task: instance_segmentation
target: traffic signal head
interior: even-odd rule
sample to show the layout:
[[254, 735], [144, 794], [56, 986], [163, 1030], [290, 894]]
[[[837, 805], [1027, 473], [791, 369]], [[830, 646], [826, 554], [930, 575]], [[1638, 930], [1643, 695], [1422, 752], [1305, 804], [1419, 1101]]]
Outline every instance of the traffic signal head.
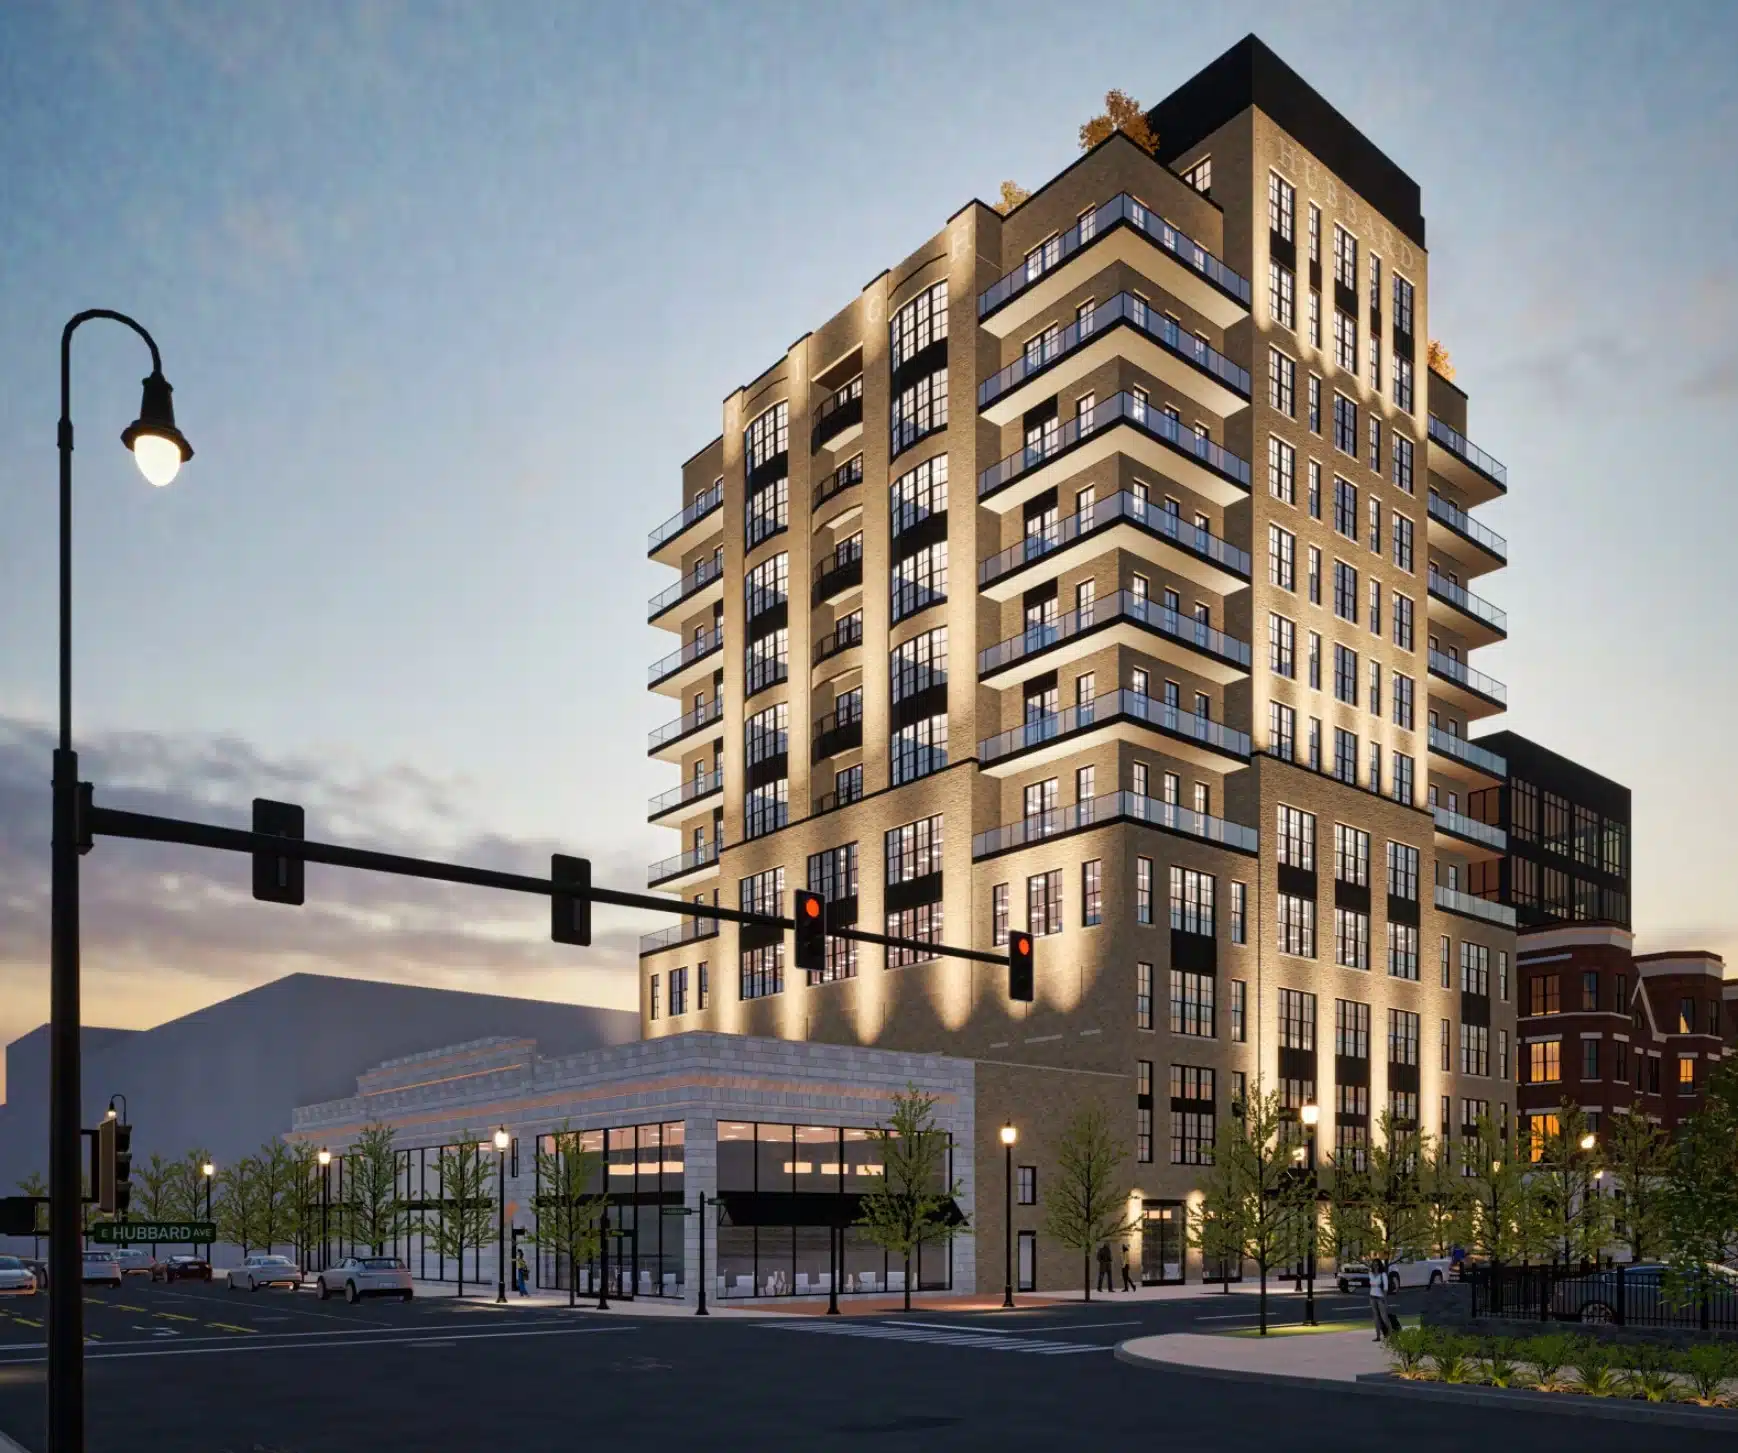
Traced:
[[130, 1206], [130, 1174], [132, 1157], [130, 1149], [131, 1127], [115, 1121], [114, 1130], [115, 1141], [114, 1164], [114, 1213], [124, 1218]]
[[795, 965], [798, 969], [813, 973], [823, 972], [825, 968], [826, 913], [824, 900], [819, 894], [805, 890], [797, 890], [794, 895], [795, 937]]
[[1016, 930], [1010, 934], [1008, 959], [1009, 965], [1009, 996], [1012, 1001], [1030, 1002], [1034, 1001], [1034, 976], [1033, 939], [1028, 931]]
[[124, 1216], [130, 1203], [131, 1128], [112, 1115], [104, 1118], [99, 1124], [97, 1134], [97, 1201], [100, 1211]]
[[[297, 905], [304, 904], [305, 863], [303, 859], [265, 850], [256, 850], [253, 855], [253, 896], [258, 900]], [[252, 830], [256, 834], [266, 834], [298, 840], [304, 839], [304, 811], [299, 805], [257, 798], [253, 802]]]
[[554, 942], [588, 946], [591, 942], [591, 865], [588, 859], [556, 854], [551, 857], [551, 879], [558, 889], [552, 896], [551, 937]]

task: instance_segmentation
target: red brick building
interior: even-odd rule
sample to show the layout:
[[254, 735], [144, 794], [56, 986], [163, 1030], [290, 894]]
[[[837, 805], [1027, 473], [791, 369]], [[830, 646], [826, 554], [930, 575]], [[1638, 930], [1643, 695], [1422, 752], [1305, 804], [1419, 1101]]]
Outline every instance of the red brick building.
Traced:
[[1521, 1128], [1543, 1130], [1534, 1117], [1552, 1117], [1565, 1100], [1581, 1106], [1595, 1129], [1611, 1114], [1639, 1111], [1669, 1129], [1695, 1110], [1708, 1074], [1738, 1039], [1738, 979], [1727, 983], [1723, 958], [1710, 952], [1690, 950], [1634, 956], [1629, 931], [1606, 923], [1540, 928], [1518, 936], [1517, 1097]]

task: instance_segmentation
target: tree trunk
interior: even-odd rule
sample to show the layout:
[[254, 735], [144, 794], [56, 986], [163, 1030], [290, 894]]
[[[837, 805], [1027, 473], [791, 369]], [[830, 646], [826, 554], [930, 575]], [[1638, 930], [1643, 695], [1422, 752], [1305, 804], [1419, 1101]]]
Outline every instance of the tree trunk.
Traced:
[[1268, 1332], [1267, 1311], [1267, 1266], [1264, 1260], [1260, 1265], [1259, 1320], [1259, 1335], [1266, 1336]]
[[1091, 1252], [1083, 1252], [1083, 1284], [1084, 1300], [1090, 1304], [1092, 1292], [1091, 1263]]

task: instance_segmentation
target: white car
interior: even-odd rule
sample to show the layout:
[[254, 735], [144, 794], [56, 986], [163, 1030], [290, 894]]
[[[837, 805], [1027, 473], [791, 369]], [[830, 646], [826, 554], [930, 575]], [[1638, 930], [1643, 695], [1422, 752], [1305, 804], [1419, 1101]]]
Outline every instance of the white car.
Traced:
[[[1387, 1286], [1391, 1293], [1406, 1288], [1422, 1287], [1447, 1281], [1450, 1275], [1451, 1261], [1447, 1257], [1424, 1257], [1404, 1253], [1387, 1261]], [[1335, 1276], [1338, 1289], [1343, 1293], [1366, 1290], [1369, 1286], [1370, 1270], [1366, 1262], [1354, 1262], [1342, 1265]]]
[[34, 1273], [16, 1256], [0, 1255], [0, 1295], [32, 1295], [38, 1290]]
[[150, 1276], [155, 1263], [149, 1251], [143, 1248], [128, 1248], [120, 1250], [116, 1253], [116, 1259], [124, 1275], [140, 1274]]
[[242, 1265], [229, 1271], [228, 1286], [231, 1291], [243, 1289], [252, 1292], [273, 1285], [286, 1285], [294, 1289], [300, 1288], [305, 1278], [301, 1269], [287, 1257], [275, 1254], [255, 1253], [246, 1257]]
[[326, 1299], [335, 1292], [341, 1292], [346, 1301], [353, 1304], [368, 1296], [395, 1296], [408, 1302], [414, 1297], [410, 1272], [402, 1260], [393, 1256], [369, 1256], [348, 1256], [335, 1265], [319, 1272], [316, 1278], [316, 1290], [320, 1299]]
[[85, 1283], [106, 1282], [119, 1287], [123, 1283], [123, 1272], [114, 1252], [105, 1250], [86, 1250], [82, 1255], [81, 1280]]

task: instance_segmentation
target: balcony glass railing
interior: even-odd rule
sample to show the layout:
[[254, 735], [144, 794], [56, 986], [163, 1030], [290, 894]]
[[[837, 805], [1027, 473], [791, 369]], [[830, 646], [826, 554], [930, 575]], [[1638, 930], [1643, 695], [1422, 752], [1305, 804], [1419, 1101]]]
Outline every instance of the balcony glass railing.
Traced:
[[710, 773], [687, 779], [678, 786], [652, 797], [649, 802], [649, 816], [655, 817], [688, 803], [699, 800], [722, 790], [723, 776], [721, 768]]
[[1259, 837], [1256, 829], [1130, 792], [1107, 794], [1067, 807], [1029, 815], [974, 836], [972, 849], [974, 859], [1034, 843], [1067, 832], [1122, 820], [1145, 824], [1246, 851], [1257, 851]]
[[981, 500], [1102, 430], [1124, 422], [1191, 457], [1247, 490], [1250, 486], [1251, 474], [1249, 463], [1209, 439], [1197, 435], [1177, 419], [1150, 404], [1145, 398], [1124, 392], [1116, 394], [1062, 424], [1056, 431], [1008, 456], [979, 474], [978, 495]]
[[687, 575], [652, 597], [648, 607], [648, 620], [653, 620], [686, 598], [691, 596], [720, 578], [723, 573], [723, 560], [721, 554], [702, 559]]
[[1120, 591], [1091, 606], [1064, 614], [1054, 622], [1029, 626], [1019, 634], [979, 652], [979, 676], [988, 675], [1088, 631], [1121, 620], [1129, 620], [1159, 634], [1247, 670], [1252, 659], [1249, 644], [1130, 591]]
[[641, 936], [639, 942], [639, 952], [643, 955], [693, 942], [717, 937], [719, 921], [715, 918], [696, 918], [686, 920]]
[[1507, 471], [1504, 465], [1486, 452], [1474, 445], [1458, 431], [1434, 415], [1429, 415], [1428, 432], [1431, 439], [1441, 444], [1481, 473], [1492, 479], [1506, 490], [1507, 486]]
[[978, 298], [979, 317], [984, 318], [1077, 253], [1084, 246], [1119, 225], [1130, 225], [1186, 266], [1247, 307], [1251, 300], [1250, 283], [1211, 253], [1127, 194], [1120, 194], [1087, 214], [1074, 228], [1036, 250], [1027, 260], [995, 283]]
[[648, 752], [655, 752], [664, 746], [721, 719], [723, 712], [722, 699], [716, 696], [711, 700], [651, 732], [648, 739]]
[[1440, 806], [1431, 808], [1435, 822], [1444, 832], [1466, 839], [1479, 842], [1501, 851], [1506, 851], [1507, 845], [1506, 833], [1502, 829]]
[[1428, 514], [1506, 563], [1508, 554], [1507, 540], [1444, 499], [1434, 489], [1428, 496]]
[[1196, 555], [1209, 560], [1246, 581], [1250, 578], [1250, 554], [1159, 506], [1126, 490], [1086, 507], [1039, 532], [1026, 535], [1019, 542], [979, 563], [979, 586], [987, 585], [1097, 530], [1105, 529], [1125, 520], [1164, 537]]
[[720, 843], [716, 839], [701, 846], [653, 863], [648, 867], [648, 885], [652, 886], [714, 864], [718, 859]]
[[1430, 727], [1428, 737], [1429, 745], [1432, 750], [1465, 763], [1491, 776], [1502, 779], [1507, 779], [1507, 766], [1505, 758], [1460, 736], [1448, 733], [1436, 727]]
[[1125, 688], [1055, 713], [1038, 716], [979, 743], [978, 756], [982, 765], [1041, 746], [1060, 737], [1123, 717], [1151, 725], [1173, 736], [1184, 738], [1246, 760], [1251, 750], [1250, 738], [1243, 732]]
[[1053, 335], [1046, 335], [1029, 343], [1021, 357], [979, 385], [978, 400], [980, 410], [1117, 324], [1125, 323], [1247, 400], [1251, 384], [1248, 372], [1133, 294], [1124, 293], [1114, 296]]
[[681, 511], [650, 532], [648, 539], [648, 553], [654, 552], [665, 543], [707, 515], [721, 507], [723, 496], [722, 482], [720, 481], [697, 497]]
[[676, 651], [654, 663], [649, 669], [649, 684], [655, 684], [681, 670], [691, 663], [722, 649], [724, 628], [720, 625], [702, 633], [686, 643]]
[[821, 481], [815, 488], [812, 501], [812, 508], [817, 509], [830, 498], [846, 489], [861, 483], [863, 478], [863, 459], [860, 453], [847, 461]]
[[1431, 672], [1454, 681], [1472, 691], [1506, 706], [1506, 685], [1437, 650], [1431, 650], [1428, 654], [1428, 664]]
[[1436, 884], [1434, 891], [1435, 904], [1439, 909], [1477, 918], [1512, 929], [1517, 921], [1513, 907]]
[[1432, 569], [1428, 576], [1428, 589], [1430, 594], [1451, 604], [1499, 632], [1506, 634], [1506, 613]]

